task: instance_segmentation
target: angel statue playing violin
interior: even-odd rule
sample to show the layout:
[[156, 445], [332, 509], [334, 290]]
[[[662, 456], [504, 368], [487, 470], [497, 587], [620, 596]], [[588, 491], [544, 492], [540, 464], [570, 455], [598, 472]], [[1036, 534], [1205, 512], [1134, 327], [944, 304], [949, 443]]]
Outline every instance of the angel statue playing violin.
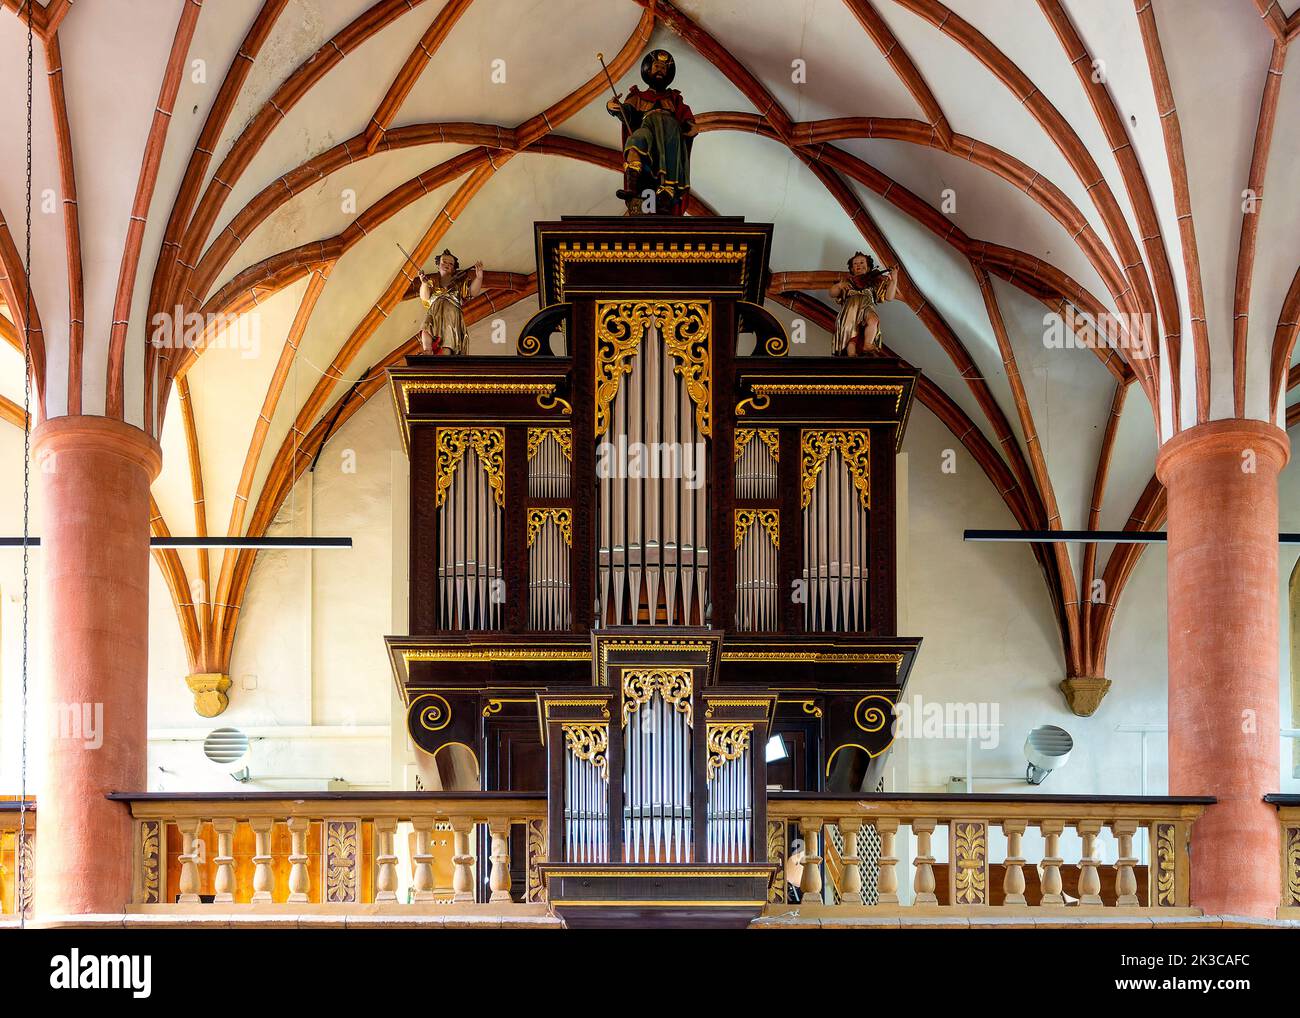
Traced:
[[464, 355], [467, 351], [467, 331], [463, 311], [464, 303], [483, 292], [483, 266], [481, 260], [468, 269], [461, 272], [458, 259], [447, 249], [438, 258], [436, 276], [419, 272], [420, 283], [419, 296], [426, 311], [419, 336], [422, 354], [431, 355]]
[[830, 289], [830, 295], [841, 307], [837, 317], [832, 354], [854, 356], [878, 352], [881, 346], [880, 321], [876, 308], [880, 302], [895, 299], [898, 284], [897, 273], [893, 270], [879, 268], [870, 255], [857, 251], [848, 261], [849, 274], [840, 278]]

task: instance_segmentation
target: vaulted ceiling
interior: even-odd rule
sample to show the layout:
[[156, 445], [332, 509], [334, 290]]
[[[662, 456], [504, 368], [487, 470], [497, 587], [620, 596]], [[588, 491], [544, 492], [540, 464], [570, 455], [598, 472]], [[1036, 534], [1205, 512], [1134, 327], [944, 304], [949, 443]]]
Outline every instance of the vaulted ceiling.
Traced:
[[[692, 210], [776, 223], [769, 305], [786, 319], [806, 322], [809, 350], [823, 350], [833, 315], [825, 292], [856, 248], [901, 269], [900, 300], [883, 308], [886, 345], [925, 373], [919, 396], [975, 458], [1021, 527], [1149, 529], [1163, 524], [1163, 493], [1152, 472], [1156, 446], [1179, 430], [1221, 416], [1287, 420], [1300, 306], [1300, 74], [1287, 46], [1300, 32], [1300, 0], [607, 0], [215, 0], [4, 0], [0, 24], [0, 340], [0, 418], [21, 426], [23, 325], [30, 325], [37, 403], [44, 414], [107, 413], [159, 435], [165, 468], [154, 488], [156, 533], [262, 535], [327, 438], [383, 386], [383, 369], [413, 350], [419, 311], [399, 243], [423, 263], [444, 246], [488, 267], [487, 292], [472, 306], [472, 352], [494, 353], [488, 323], [504, 318], [511, 337], [536, 308], [531, 223], [572, 213], [617, 214], [618, 131], [595, 53], [604, 53], [620, 90], [635, 82], [642, 52], [659, 44], [675, 53], [678, 86], [697, 115]], [[1066, 675], [1102, 675], [1113, 612], [1141, 546], [1035, 549], [1060, 626]], [[226, 671], [255, 552], [159, 552], [195, 671]], [[1119, 349], [1053, 346], [1047, 314], [1113, 314], [1124, 325]], [[31, 299], [24, 279], [27, 20], [34, 46]], [[206, 330], [198, 349], [150, 344], [156, 315], [228, 315]], [[1134, 345], [1145, 325], [1153, 347]]]

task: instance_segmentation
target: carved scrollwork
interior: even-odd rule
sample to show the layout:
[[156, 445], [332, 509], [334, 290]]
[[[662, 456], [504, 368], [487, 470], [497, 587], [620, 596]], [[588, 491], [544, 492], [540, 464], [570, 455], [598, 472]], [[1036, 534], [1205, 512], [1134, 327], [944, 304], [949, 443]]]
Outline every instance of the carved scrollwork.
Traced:
[[711, 436], [711, 303], [706, 301], [627, 300], [629, 301], [596, 301], [595, 433], [598, 438], [609, 428], [610, 407], [618, 391], [621, 377], [631, 372], [631, 363], [649, 326], [656, 325], [675, 364], [674, 372], [682, 378], [685, 388], [695, 407], [697, 428], [704, 437]]
[[596, 723], [566, 723], [561, 726], [568, 751], [577, 759], [591, 764], [599, 770], [602, 778], [608, 782], [608, 725]]
[[546, 821], [542, 818], [534, 818], [527, 821], [527, 858], [526, 862], [527, 882], [525, 897], [526, 903], [538, 903], [546, 900], [545, 886], [540, 869], [540, 863], [546, 861]]
[[760, 524], [767, 533], [773, 547], [779, 548], [780, 526], [779, 510], [735, 510], [735, 546], [739, 548], [746, 533], [756, 523]]
[[754, 722], [709, 722], [707, 726], [706, 736], [707, 750], [707, 778], [710, 782], [717, 771], [727, 763], [741, 758], [749, 747], [754, 726]]
[[527, 460], [531, 461], [543, 442], [549, 438], [557, 443], [566, 459], [572, 462], [572, 428], [544, 427], [530, 427], [527, 431]]
[[778, 865], [779, 869], [769, 888], [768, 901], [774, 903], [784, 903], [787, 894], [785, 873], [787, 832], [785, 821], [769, 820], [767, 824], [767, 861]]
[[1300, 906], [1300, 827], [1286, 827], [1286, 846], [1285, 850], [1286, 868], [1286, 884], [1284, 890], [1286, 904], [1291, 907]]
[[756, 435], [767, 448], [775, 462], [779, 462], [779, 434], [776, 428], [737, 428], [734, 433], [734, 444], [733, 457], [738, 459], [742, 451]]
[[831, 453], [837, 449], [851, 476], [863, 509], [870, 509], [870, 436], [866, 430], [803, 430], [801, 437], [801, 506], [806, 509], [811, 501], [818, 477]]
[[693, 725], [692, 686], [692, 673], [690, 669], [652, 668], [648, 669], [626, 669], [622, 671], [623, 704], [622, 723], [625, 728], [630, 716], [650, 701], [657, 691], [667, 703], [672, 704], [677, 712], [686, 715], [688, 725]]
[[1173, 907], [1176, 903], [1176, 854], [1174, 833], [1175, 829], [1173, 824], [1156, 824], [1155, 840], [1156, 846], [1155, 903], [1156, 907]]
[[143, 904], [157, 904], [160, 899], [160, 826], [158, 821], [142, 821], [141, 826], [141, 899]]
[[452, 711], [449, 702], [438, 693], [424, 693], [411, 702], [409, 712], [424, 731], [436, 732], [446, 728], [451, 723]]
[[538, 533], [549, 521], [559, 528], [566, 545], [572, 547], [572, 511], [566, 508], [542, 508], [538, 509], [530, 509], [527, 514], [527, 546], [532, 546]]
[[503, 428], [440, 428], [436, 432], [436, 504], [441, 507], [445, 502], [456, 470], [462, 462], [467, 450], [474, 449], [482, 469], [487, 473], [496, 504], [504, 509], [505, 501], [505, 432]]

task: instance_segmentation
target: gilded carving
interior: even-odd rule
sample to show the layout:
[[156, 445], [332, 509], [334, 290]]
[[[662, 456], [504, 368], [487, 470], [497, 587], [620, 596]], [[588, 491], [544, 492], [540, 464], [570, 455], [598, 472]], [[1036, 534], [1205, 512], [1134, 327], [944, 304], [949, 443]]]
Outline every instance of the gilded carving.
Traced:
[[1300, 906], [1300, 827], [1287, 827], [1286, 832], [1286, 885], [1284, 889], [1285, 901], [1288, 906]]
[[545, 820], [541, 818], [528, 819], [526, 828], [527, 848], [527, 857], [526, 864], [527, 882], [525, 896], [525, 903], [538, 903], [546, 900], [545, 884], [540, 871], [540, 864], [546, 860], [546, 833]]
[[711, 304], [704, 301], [628, 300], [626, 301], [596, 301], [595, 435], [604, 435], [610, 424], [610, 407], [618, 391], [621, 377], [630, 373], [632, 360], [648, 327], [653, 324], [658, 328], [668, 352], [675, 360], [675, 373], [682, 378], [685, 388], [695, 407], [696, 423], [701, 435], [707, 437], [711, 434]]
[[988, 903], [987, 892], [987, 829], [984, 823], [973, 821], [957, 821], [953, 823], [954, 893], [953, 904], [966, 905], [983, 905]]
[[158, 821], [141, 821], [141, 828], [141, 900], [142, 904], [158, 904], [160, 899], [160, 825]]
[[481, 467], [487, 474], [496, 504], [503, 508], [505, 504], [505, 432], [503, 428], [440, 428], [436, 429], [436, 461], [435, 478], [436, 504], [441, 507], [445, 502], [455, 473], [469, 448], [476, 452]]
[[734, 458], [738, 460], [742, 451], [756, 435], [770, 452], [773, 460], [779, 462], [779, 431], [774, 428], [737, 428], [734, 433]]
[[547, 438], [553, 439], [560, 447], [565, 458], [572, 463], [572, 429], [555, 427], [529, 427], [527, 431], [527, 460], [532, 461], [538, 449]]
[[571, 510], [564, 508], [543, 508], [527, 510], [527, 544], [530, 548], [534, 543], [537, 535], [540, 531], [549, 521], [559, 528], [566, 545], [572, 547], [572, 515]]
[[324, 867], [325, 901], [329, 903], [351, 903], [359, 900], [359, 824], [352, 820], [326, 820], [324, 836], [325, 854]]
[[562, 728], [566, 746], [571, 754], [577, 759], [591, 764], [599, 770], [602, 778], [608, 782], [608, 725], [596, 723], [563, 723]]
[[712, 781], [715, 774], [724, 764], [741, 758], [749, 746], [754, 726], [754, 722], [709, 722], [706, 726], [707, 764], [707, 780]]
[[745, 534], [756, 523], [760, 524], [767, 533], [773, 546], [779, 548], [780, 527], [779, 510], [735, 510], [735, 547], [740, 547]]
[[774, 903], [784, 903], [786, 898], [786, 883], [785, 872], [787, 847], [786, 843], [787, 837], [786, 822], [770, 819], [767, 824], [767, 861], [778, 865], [779, 869], [769, 888], [768, 901]]
[[1173, 824], [1157, 824], [1155, 842], [1156, 847], [1155, 886], [1155, 906], [1160, 907], [1173, 907], [1176, 903], [1176, 867], [1175, 828]]
[[539, 399], [554, 395], [556, 384], [548, 382], [508, 382], [450, 381], [417, 381], [405, 379], [399, 382], [407, 413], [411, 412], [410, 399], [411, 394], [456, 395], [532, 395]]
[[818, 477], [831, 453], [837, 450], [850, 473], [863, 509], [870, 509], [870, 436], [866, 430], [804, 430], [801, 434], [801, 506], [806, 509], [811, 501]]
[[676, 711], [686, 716], [688, 724], [693, 726], [692, 685], [692, 673], [690, 669], [657, 668], [639, 669], [624, 668], [622, 672], [623, 705], [622, 724], [626, 727], [630, 716], [651, 700], [655, 692], [659, 692], [666, 702], [674, 706]]
[[853, 718], [855, 725], [861, 730], [867, 733], [879, 732], [887, 726], [894, 709], [894, 702], [887, 697], [879, 694], [871, 694], [862, 698], [854, 705]]
[[846, 396], [871, 396], [882, 395], [895, 397], [894, 413], [900, 410], [905, 387], [900, 384], [850, 384], [828, 383], [774, 383], [753, 383], [751, 390], [755, 396], [769, 398], [773, 395], [786, 395], [803, 396], [807, 395]]

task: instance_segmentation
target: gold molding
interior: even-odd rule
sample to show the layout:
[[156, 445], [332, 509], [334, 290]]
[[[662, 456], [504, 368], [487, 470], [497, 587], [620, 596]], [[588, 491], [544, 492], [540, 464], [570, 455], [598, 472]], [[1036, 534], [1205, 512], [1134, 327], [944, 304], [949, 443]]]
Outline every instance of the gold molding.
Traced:
[[654, 640], [604, 640], [599, 643], [600, 652], [597, 664], [597, 686], [609, 686], [606, 674], [609, 653], [627, 651], [656, 653], [709, 653], [715, 644], [699, 640], [659, 639]]
[[814, 699], [797, 700], [782, 701], [800, 705], [805, 713], [817, 718], [822, 718], [824, 714], [823, 710]]
[[499, 647], [461, 648], [455, 647], [420, 649], [408, 649], [401, 651], [403, 659], [408, 664], [413, 661], [422, 662], [445, 662], [462, 661], [485, 662], [522, 660], [529, 661], [589, 661], [592, 657], [589, 649], [571, 650], [524, 647]]
[[655, 692], [659, 692], [666, 702], [673, 705], [677, 712], [686, 716], [688, 725], [693, 726], [692, 685], [692, 668], [622, 668], [621, 678], [623, 698], [622, 703], [622, 726], [627, 727], [630, 716], [651, 700]]
[[592, 697], [585, 699], [548, 699], [544, 701], [543, 717], [546, 722], [551, 721], [550, 713], [552, 708], [561, 707], [568, 707], [572, 708], [600, 706], [602, 717], [607, 719], [611, 716], [607, 699], [603, 697]]
[[553, 394], [557, 388], [554, 382], [503, 382], [410, 380], [401, 378], [398, 382], [401, 389], [405, 408], [408, 416], [411, 412], [410, 399], [411, 393], [421, 394], [486, 395], [533, 395], [539, 399]]
[[818, 664], [837, 663], [841, 664], [854, 663], [894, 664], [896, 673], [900, 671], [904, 658], [904, 654], [868, 652], [861, 653], [810, 651], [732, 651], [722, 650], [721, 661], [789, 661], [799, 663], [814, 663]]
[[561, 724], [567, 750], [578, 760], [588, 762], [599, 770], [602, 778], [608, 783], [609, 777], [607, 752], [608, 748], [608, 724], [585, 722]]
[[780, 517], [779, 510], [759, 510], [739, 509], [734, 511], [735, 547], [739, 548], [746, 533], [756, 523], [760, 524], [766, 531], [774, 548], [780, 548]]
[[527, 431], [527, 460], [531, 462], [542, 442], [548, 438], [552, 439], [559, 445], [564, 456], [571, 463], [573, 458], [572, 449], [572, 428], [566, 427], [529, 427]]
[[527, 546], [532, 547], [538, 534], [548, 520], [558, 527], [565, 542], [566, 546], [572, 547], [572, 513], [570, 509], [564, 508], [534, 508], [527, 511]]
[[706, 725], [707, 761], [707, 780], [712, 781], [716, 773], [724, 764], [741, 758], [749, 746], [755, 723], [751, 722], [710, 722]]
[[820, 383], [792, 383], [772, 382], [751, 384], [750, 391], [757, 397], [766, 397], [770, 400], [771, 395], [814, 395], [849, 396], [893, 395], [895, 399], [894, 412], [899, 412], [905, 390], [903, 384], [855, 383], [841, 384], [824, 382]]
[[710, 437], [712, 415], [711, 362], [712, 305], [706, 300], [614, 300], [596, 302], [595, 435], [601, 437], [609, 428], [610, 407], [617, 394], [622, 376], [631, 373], [631, 360], [639, 348], [649, 323], [654, 322], [659, 329], [667, 351], [675, 361], [674, 371], [681, 379], [696, 409], [696, 424], [702, 436]]
[[496, 504], [504, 509], [505, 463], [505, 429], [498, 427], [472, 428], [451, 428], [437, 427], [435, 440], [436, 450], [435, 479], [436, 503], [439, 508], [444, 505], [456, 470], [468, 449], [472, 448], [476, 452], [481, 466], [487, 474]]
[[635, 242], [610, 244], [589, 242], [581, 246], [560, 242], [553, 250], [555, 262], [556, 292], [562, 295], [566, 286], [567, 264], [623, 264], [646, 263], [695, 264], [741, 264], [740, 289], [744, 289], [747, 273], [748, 244], [711, 244], [694, 246], [688, 242], [679, 246], [677, 242], [647, 242], [639, 245]]
[[817, 430], [803, 429], [801, 433], [801, 505], [804, 509], [809, 506], [817, 480], [831, 451], [838, 450], [851, 476], [863, 509], [870, 509], [870, 433], [865, 430], [837, 429]]

